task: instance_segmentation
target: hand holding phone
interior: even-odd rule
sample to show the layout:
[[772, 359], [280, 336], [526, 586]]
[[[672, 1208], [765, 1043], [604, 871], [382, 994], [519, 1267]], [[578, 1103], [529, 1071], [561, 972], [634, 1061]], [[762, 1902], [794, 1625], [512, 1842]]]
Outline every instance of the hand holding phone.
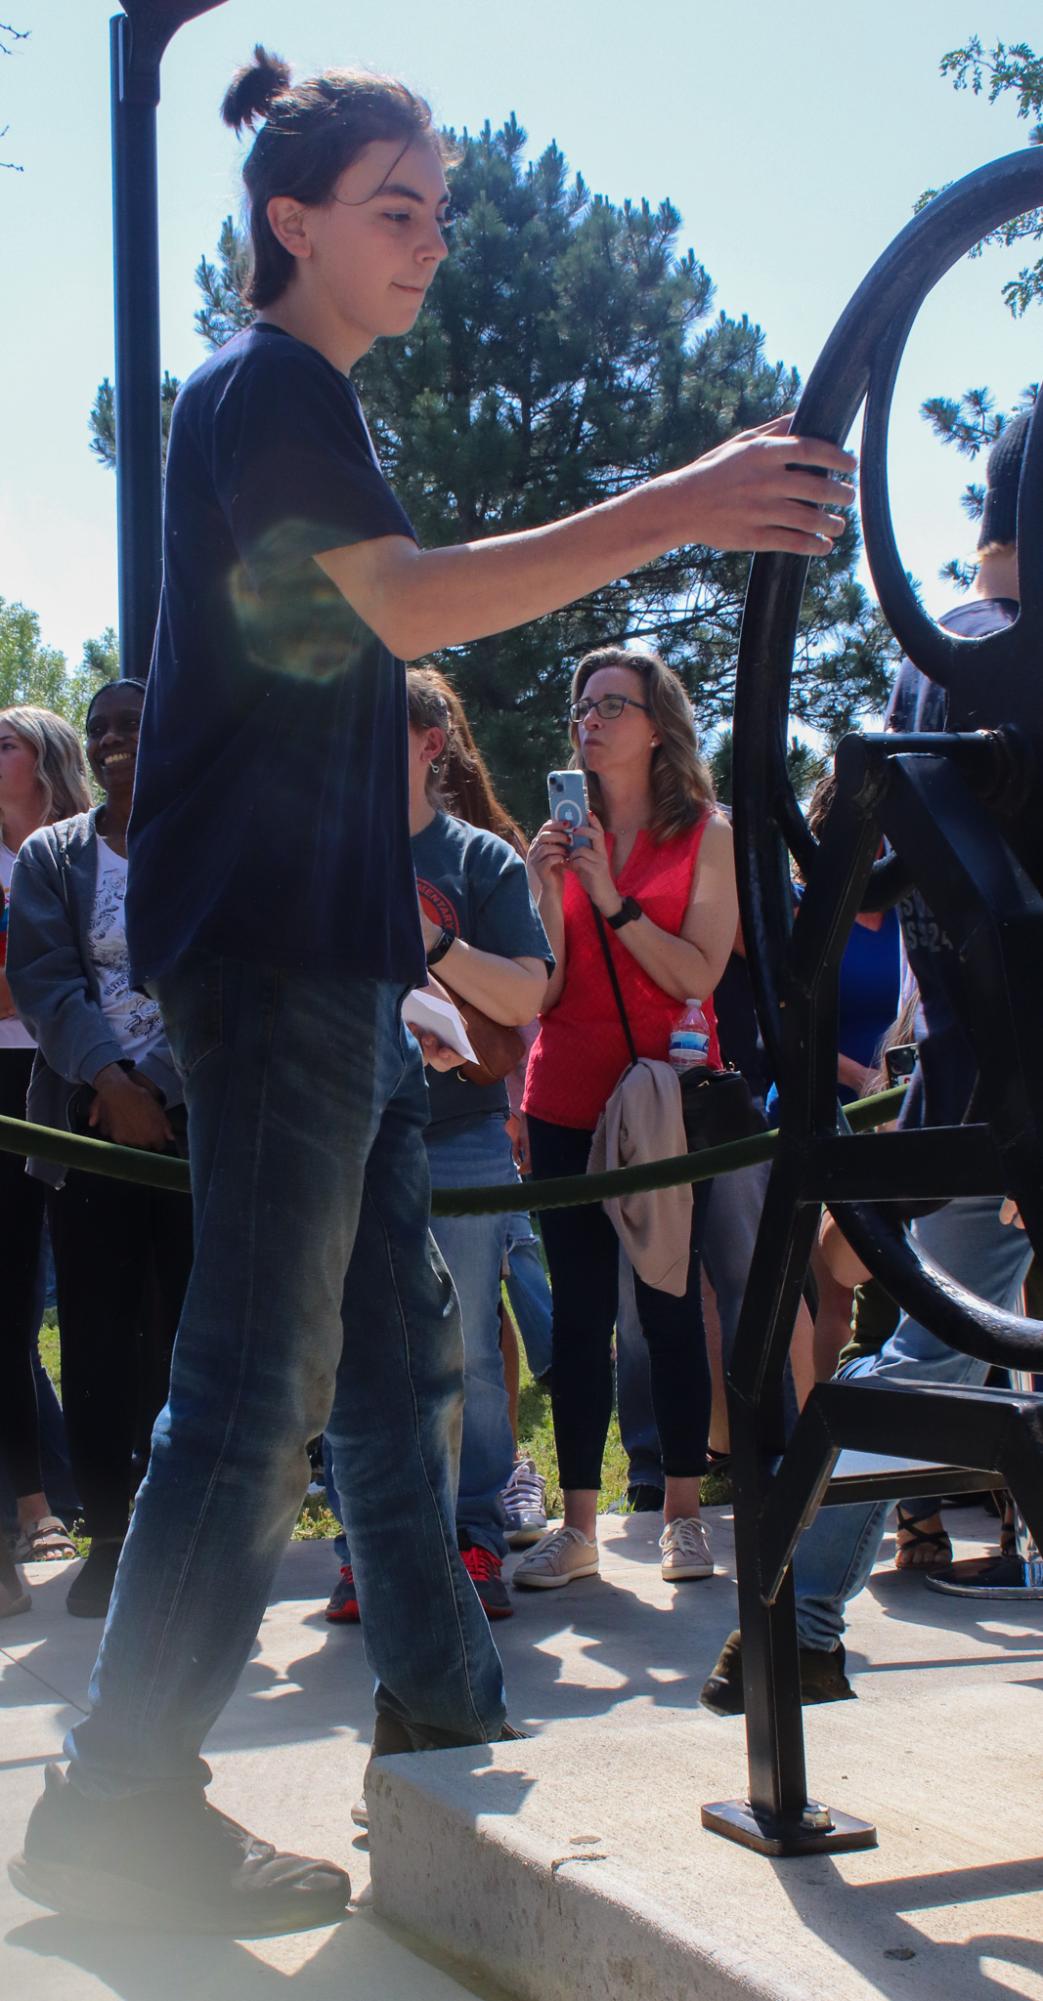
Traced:
[[592, 846], [589, 837], [581, 831], [589, 822], [589, 803], [585, 773], [580, 770], [571, 769], [560, 771], [551, 771], [548, 775], [548, 798], [551, 818], [570, 831], [572, 850]]

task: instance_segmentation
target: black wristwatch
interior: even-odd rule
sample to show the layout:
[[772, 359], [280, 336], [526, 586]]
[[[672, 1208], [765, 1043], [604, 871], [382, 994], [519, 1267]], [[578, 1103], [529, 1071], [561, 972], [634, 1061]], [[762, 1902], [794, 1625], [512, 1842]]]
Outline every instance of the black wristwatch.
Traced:
[[431, 949], [426, 953], [426, 962], [429, 969], [436, 966], [445, 956], [455, 941], [455, 934], [443, 928]]
[[613, 916], [606, 918], [607, 925], [614, 930], [618, 930], [628, 923], [637, 919], [643, 915], [642, 907], [634, 897], [628, 896], [623, 899], [620, 910]]

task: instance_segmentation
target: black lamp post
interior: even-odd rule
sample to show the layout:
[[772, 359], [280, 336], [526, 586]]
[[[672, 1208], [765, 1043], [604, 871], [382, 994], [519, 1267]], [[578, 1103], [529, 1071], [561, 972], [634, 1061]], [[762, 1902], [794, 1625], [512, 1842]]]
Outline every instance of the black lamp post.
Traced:
[[156, 116], [161, 58], [171, 38], [184, 23], [222, 4], [224, 0], [121, 0], [123, 11], [110, 21], [114, 238], [116, 462], [119, 569], [119, 625], [121, 672], [142, 675], [149, 662], [161, 581], [161, 454]]

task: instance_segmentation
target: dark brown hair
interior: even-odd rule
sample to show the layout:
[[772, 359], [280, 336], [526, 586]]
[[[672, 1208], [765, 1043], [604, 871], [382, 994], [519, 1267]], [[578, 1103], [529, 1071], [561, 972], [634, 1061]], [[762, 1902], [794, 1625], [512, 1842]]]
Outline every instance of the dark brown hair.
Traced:
[[335, 69], [294, 85], [289, 65], [257, 44], [253, 62], [237, 71], [222, 103], [222, 118], [239, 133], [244, 125], [251, 130], [263, 120], [242, 172], [249, 200], [252, 269], [243, 297], [258, 312], [282, 296], [293, 274], [296, 260], [276, 240], [267, 217], [268, 202], [277, 195], [287, 195], [313, 208], [327, 203], [341, 174], [370, 142], [399, 141], [404, 152], [417, 138], [430, 135], [440, 152], [444, 151], [427, 102], [396, 79], [358, 69]]
[[461, 699], [451, 684], [437, 669], [412, 665], [406, 670], [409, 726], [419, 731], [437, 726], [447, 739], [436, 770], [430, 768], [426, 792], [430, 803], [444, 808], [469, 824], [498, 835], [525, 856], [528, 846], [525, 836], [499, 800], [485, 762], [475, 742]]
[[[616, 667], [632, 671], [643, 680], [651, 721], [661, 741], [652, 751], [651, 782], [653, 809], [648, 831], [658, 843], [675, 837], [691, 827], [716, 806], [710, 771], [699, 753], [692, 706], [680, 676], [655, 653], [612, 645], [598, 648], [584, 656], [574, 673], [570, 700], [575, 705], [591, 676], [603, 668]], [[601, 788], [595, 773], [587, 772], [588, 794], [595, 813], [602, 815]], [[578, 727], [570, 726], [574, 768], [584, 768], [578, 745]]]

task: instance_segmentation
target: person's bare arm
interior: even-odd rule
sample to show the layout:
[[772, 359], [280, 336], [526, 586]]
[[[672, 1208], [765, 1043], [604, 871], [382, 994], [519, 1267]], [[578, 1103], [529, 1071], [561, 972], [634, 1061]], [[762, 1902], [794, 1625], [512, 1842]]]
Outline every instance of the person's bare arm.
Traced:
[[426, 552], [404, 537], [383, 537], [322, 553], [314, 558], [362, 619], [397, 656], [405, 660], [507, 630], [573, 602], [675, 547], [700, 544], [720, 549], [779, 550], [805, 555], [826, 554], [845, 525], [840, 509], [850, 504], [855, 493], [845, 477], [855, 466], [851, 455], [824, 441], [787, 437], [784, 418], [758, 431], [741, 434], [688, 466], [654, 479], [592, 509], [544, 527]]
[[871, 1275], [850, 1245], [830, 1212], [826, 1210], [822, 1217], [819, 1228], [819, 1245], [825, 1262], [831, 1274], [839, 1285], [852, 1288], [866, 1282]]
[[842, 1086], [854, 1090], [859, 1098], [866, 1096], [872, 1084], [874, 1071], [842, 1053], [838, 1053], [837, 1069], [838, 1083]]
[[[438, 963], [438, 973], [451, 992], [478, 1007], [500, 1024], [520, 1028], [534, 1020], [543, 1002], [548, 979], [545, 961], [532, 956], [513, 958], [487, 952], [457, 937]], [[439, 937], [439, 927], [424, 916], [422, 920], [425, 945], [431, 947]]]

